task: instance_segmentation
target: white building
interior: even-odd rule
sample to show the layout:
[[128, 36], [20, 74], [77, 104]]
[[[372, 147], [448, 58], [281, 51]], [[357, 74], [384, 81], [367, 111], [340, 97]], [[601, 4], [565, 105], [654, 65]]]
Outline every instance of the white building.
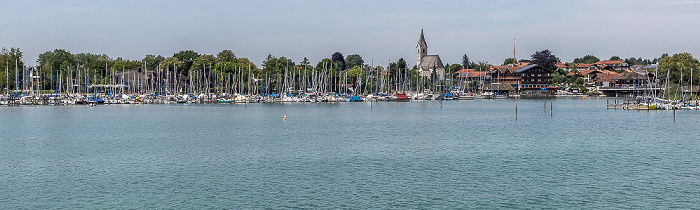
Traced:
[[423, 29], [421, 29], [421, 34], [417, 46], [417, 69], [421, 76], [431, 76], [434, 70], [439, 80], [443, 80], [445, 77], [445, 68], [439, 56], [440, 55], [427, 55], [427, 51], [428, 47], [423, 34]]

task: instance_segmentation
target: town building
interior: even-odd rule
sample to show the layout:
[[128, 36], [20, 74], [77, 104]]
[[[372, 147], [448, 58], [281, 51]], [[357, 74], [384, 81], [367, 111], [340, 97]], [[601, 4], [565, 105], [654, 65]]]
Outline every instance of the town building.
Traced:
[[573, 68], [573, 66], [571, 66], [565, 63], [555, 63], [555, 67], [559, 69], [562, 69], [566, 71], [571, 71]]
[[498, 84], [511, 86], [515, 90], [539, 90], [543, 88], [552, 89], [555, 87], [551, 87], [552, 71], [537, 65], [526, 63], [519, 63], [517, 64], [512, 64], [501, 66], [496, 66], [485, 76], [485, 80]]
[[421, 76], [426, 76], [431, 77], [434, 71], [439, 80], [442, 80], [445, 78], [445, 67], [442, 62], [439, 55], [428, 55], [427, 52], [428, 46], [424, 36], [423, 29], [421, 29], [421, 34], [417, 46], [417, 69]]
[[617, 71], [628, 71], [630, 70], [630, 66], [628, 62], [624, 60], [607, 60], [605, 61], [599, 61], [594, 64], [600, 68], [598, 69]]

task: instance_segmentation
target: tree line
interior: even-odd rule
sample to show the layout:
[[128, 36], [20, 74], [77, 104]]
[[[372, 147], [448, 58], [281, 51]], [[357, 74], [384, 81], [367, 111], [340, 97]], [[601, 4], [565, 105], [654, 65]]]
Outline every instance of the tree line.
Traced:
[[[219, 75], [225, 75], [239, 73], [245, 78], [249, 78], [248, 72], [252, 73], [252, 78], [262, 79], [266, 77], [275, 78], [282, 77], [286, 73], [299, 75], [316, 71], [327, 70], [334, 75], [344, 71], [350, 71], [349, 76], [353, 83], [359, 77], [366, 77], [366, 72], [373, 71], [381, 72], [385, 69], [380, 66], [373, 66], [366, 64], [362, 57], [356, 53], [346, 56], [339, 52], [332, 53], [329, 58], [324, 58], [314, 65], [305, 57], [300, 61], [296, 62], [284, 56], [277, 57], [271, 54], [259, 66], [247, 58], [243, 57], [237, 57], [232, 50], [223, 50], [216, 54], [201, 54], [192, 50], [182, 50], [168, 57], [150, 54], [139, 60], [128, 60], [120, 57], [112, 58], [105, 54], [80, 53], [74, 54], [64, 49], [57, 49], [39, 54], [37, 61], [37, 66], [26, 66], [22, 60], [23, 54], [19, 48], [3, 48], [0, 54], [0, 68], [4, 66], [7, 71], [0, 71], [0, 87], [13, 89], [18, 84], [16, 80], [23, 80], [22, 74], [15, 74], [15, 68], [31, 70], [45, 77], [62, 77], [66, 69], [89, 69], [90, 77], [96, 77], [98, 81], [103, 78], [107, 78], [111, 72], [129, 70], [163, 70], [175, 72], [183, 77], [187, 77], [191, 74], [198, 74], [203, 71], [210, 71]], [[632, 57], [625, 59], [630, 65], [647, 65], [657, 63], [663, 71], [658, 73], [660, 79], [668, 78], [669, 82], [677, 84], [684, 82], [690, 82], [689, 76], [698, 70], [698, 61], [688, 53], [678, 53], [671, 56], [665, 53], [658, 58], [648, 59]], [[577, 83], [577, 78], [565, 78], [567, 72], [556, 68], [555, 63], [561, 63], [560, 59], [547, 49], [532, 54], [529, 59], [522, 59], [517, 62], [528, 62], [554, 71], [553, 76], [553, 83]], [[461, 63], [445, 64], [446, 72], [451, 73], [447, 78], [454, 78], [456, 72], [462, 69], [490, 70], [493, 66], [486, 61], [473, 61], [464, 53]], [[400, 58], [396, 61], [389, 63], [386, 73], [389, 78], [395, 75], [407, 75], [418, 76], [417, 65], [410, 68], [404, 59]], [[591, 55], [586, 55], [566, 64], [570, 65], [591, 64], [600, 61], [598, 57]], [[504, 60], [503, 65], [514, 63], [514, 58], [508, 58]], [[680, 81], [681, 73], [688, 76], [688, 80]], [[612, 56], [609, 60], [621, 60], [620, 56]], [[700, 84], [698, 79], [694, 78], [694, 84]]]

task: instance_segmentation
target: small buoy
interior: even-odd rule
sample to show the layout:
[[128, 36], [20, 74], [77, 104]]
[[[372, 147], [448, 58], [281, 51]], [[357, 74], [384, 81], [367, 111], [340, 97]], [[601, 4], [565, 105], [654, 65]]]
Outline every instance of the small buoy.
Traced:
[[587, 99], [587, 97], [585, 96], [583, 96], [583, 99]]
[[286, 116], [285, 117], [284, 115], [283, 120], [286, 121]]

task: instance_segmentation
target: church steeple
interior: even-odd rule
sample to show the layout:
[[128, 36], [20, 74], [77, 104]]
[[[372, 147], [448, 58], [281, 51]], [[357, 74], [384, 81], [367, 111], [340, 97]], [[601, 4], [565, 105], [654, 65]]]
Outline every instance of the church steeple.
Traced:
[[422, 27], [421, 30], [421, 32], [417, 47], [421, 47], [427, 50], [427, 43], [426, 43]]
[[420, 68], [420, 64], [424, 56], [427, 55], [427, 48], [428, 48], [424, 35], [423, 30], [421, 27], [421, 32], [419, 40], [417, 46], [417, 64], [418, 68]]

